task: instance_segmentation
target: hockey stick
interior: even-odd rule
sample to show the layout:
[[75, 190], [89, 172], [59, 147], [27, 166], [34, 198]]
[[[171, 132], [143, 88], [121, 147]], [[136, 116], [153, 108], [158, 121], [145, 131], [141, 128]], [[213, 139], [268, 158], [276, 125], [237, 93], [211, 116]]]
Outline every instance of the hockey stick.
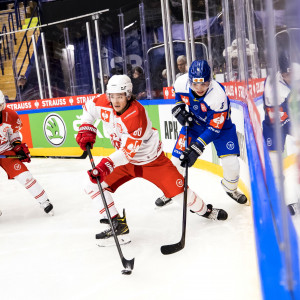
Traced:
[[[61, 159], [85, 159], [87, 156], [87, 151], [84, 151], [82, 155], [80, 156], [36, 156], [34, 155], [30, 157], [32, 158], [44, 158]], [[0, 158], [22, 158], [25, 156], [17, 155], [0, 155]]]
[[[133, 270], [134, 264], [134, 258], [130, 260], [125, 259], [125, 257], [124, 257], [117, 237], [112, 223], [112, 219], [106, 201], [102, 186], [99, 180], [99, 178], [96, 178], [98, 186], [101, 196], [104, 207], [105, 208], [109, 223], [112, 230], [114, 239], [123, 265], [126, 270], [121, 271], [124, 274], [131, 274], [131, 270]], [[87, 152], [93, 169], [94, 167], [95, 169], [95, 164], [91, 153], [90, 146], [88, 143], [86, 147], [87, 148]]]
[[[183, 208], [182, 232], [181, 240], [177, 243], [168, 245], [161, 246], [161, 253], [165, 255], [172, 254], [177, 252], [183, 249], [185, 245], [186, 227], [187, 207], [187, 200], [188, 180], [188, 164], [186, 164], [185, 168], [184, 187]], [[188, 126], [186, 126], [186, 149], [188, 145]]]

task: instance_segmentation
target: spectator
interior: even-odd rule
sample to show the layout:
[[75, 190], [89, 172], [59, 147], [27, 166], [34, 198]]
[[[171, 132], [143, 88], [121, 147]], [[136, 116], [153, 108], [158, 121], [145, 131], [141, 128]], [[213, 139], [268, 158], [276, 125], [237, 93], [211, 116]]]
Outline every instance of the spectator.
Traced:
[[24, 91], [27, 83], [27, 79], [25, 75], [20, 75], [18, 78], [18, 79], [17, 83], [19, 87], [21, 92]]
[[180, 76], [186, 73], [187, 73], [188, 69], [187, 71], [187, 61], [185, 56], [183, 55], [181, 55], [177, 57], [177, 66], [179, 71], [180, 72], [176, 74], [176, 79]]
[[127, 66], [127, 75], [132, 79], [133, 74], [133, 70], [132, 65], [128, 63]]
[[104, 90], [106, 91], [108, 82], [110, 77], [106, 74], [104, 74], [103, 77], [104, 86]]
[[103, 75], [103, 81], [104, 87], [104, 91], [102, 91], [101, 83], [100, 78], [101, 74], [100, 76], [100, 73], [98, 73], [99, 83], [99, 87], [97, 87], [97, 93], [105, 93], [106, 91], [108, 81], [110, 77], [106, 74]]
[[21, 75], [18, 77], [17, 84], [19, 92], [17, 92], [17, 95], [16, 100], [19, 101], [28, 100], [24, 98], [24, 93], [27, 88], [27, 79], [25, 75]]
[[162, 79], [163, 87], [167, 87], [168, 86], [167, 77], [167, 71], [168, 70], [164, 69], [161, 74], [162, 75]]
[[133, 76], [132, 80], [133, 86], [133, 94], [136, 95], [136, 99], [138, 100], [145, 99], [146, 97], [146, 85], [144, 73], [142, 68], [138, 66], [136, 66], [133, 70]]

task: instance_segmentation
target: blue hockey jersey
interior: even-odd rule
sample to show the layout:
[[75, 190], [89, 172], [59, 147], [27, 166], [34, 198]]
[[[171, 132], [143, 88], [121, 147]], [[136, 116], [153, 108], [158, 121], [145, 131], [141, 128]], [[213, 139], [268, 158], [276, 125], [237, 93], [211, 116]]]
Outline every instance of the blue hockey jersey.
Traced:
[[208, 89], [205, 95], [201, 97], [197, 97], [190, 87], [188, 78], [188, 74], [186, 74], [181, 76], [176, 80], [174, 85], [176, 105], [187, 105], [189, 111], [193, 116], [193, 124], [192, 129], [199, 132], [198, 142], [199, 141], [205, 146], [219, 137], [219, 136], [223, 130], [229, 129], [233, 126], [230, 115], [231, 111], [230, 103], [229, 99], [226, 95], [224, 87], [216, 81], [212, 80]]

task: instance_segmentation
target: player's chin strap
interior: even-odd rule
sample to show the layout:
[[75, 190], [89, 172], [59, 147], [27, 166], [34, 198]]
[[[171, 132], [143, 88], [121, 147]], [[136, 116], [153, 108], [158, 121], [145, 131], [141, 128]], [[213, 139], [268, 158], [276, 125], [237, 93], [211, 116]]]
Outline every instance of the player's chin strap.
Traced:
[[[124, 257], [120, 246], [119, 241], [115, 232], [110, 213], [105, 197], [102, 186], [100, 182], [99, 177], [96, 177], [97, 183], [101, 196], [102, 200], [108, 219], [115, 242], [123, 265], [126, 270], [129, 271], [133, 270], [134, 264], [134, 257], [132, 260], [128, 260]], [[91, 152], [91, 148], [90, 144], [87, 144], [86, 147], [89, 158], [93, 169], [95, 168], [95, 165], [93, 157]]]
[[[182, 231], [182, 233], [181, 239], [178, 243], [167, 245], [162, 246], [161, 249], [162, 254], [166, 255], [168, 254], [172, 254], [179, 251], [183, 249], [185, 245], [186, 227], [187, 207], [187, 201], [188, 181], [188, 163], [186, 163], [185, 167], [184, 186], [183, 207]], [[186, 131], [185, 142], [185, 146], [187, 149], [188, 145], [188, 123], [186, 123], [185, 127]]]

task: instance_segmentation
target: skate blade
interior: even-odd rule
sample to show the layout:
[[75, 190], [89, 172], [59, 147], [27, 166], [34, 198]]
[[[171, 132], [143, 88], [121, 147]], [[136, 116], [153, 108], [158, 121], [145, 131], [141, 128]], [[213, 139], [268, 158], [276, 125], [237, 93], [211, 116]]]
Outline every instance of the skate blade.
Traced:
[[52, 217], [53, 215], [54, 217], [54, 213], [52, 209], [49, 213], [47, 213], [45, 214]]
[[162, 206], [155, 206], [155, 210], [159, 210], [165, 207], [171, 205], [169, 204], [173, 204], [173, 200], [172, 200], [168, 202]]
[[[100, 247], [105, 247], [116, 246], [115, 241], [113, 237], [106, 239], [97, 239], [97, 240], [96, 244]], [[125, 245], [131, 242], [131, 240], [129, 236], [128, 237], [128, 233], [127, 235], [117, 236], [120, 245]]]

